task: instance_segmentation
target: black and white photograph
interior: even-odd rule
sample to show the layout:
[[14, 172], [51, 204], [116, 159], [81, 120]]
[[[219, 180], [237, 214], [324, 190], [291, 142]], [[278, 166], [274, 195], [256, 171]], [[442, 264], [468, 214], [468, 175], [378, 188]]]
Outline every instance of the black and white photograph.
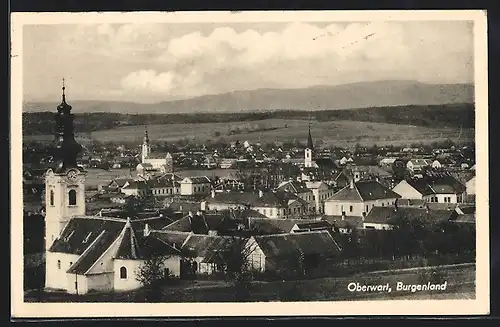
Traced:
[[132, 316], [293, 315], [481, 314], [489, 311], [489, 198], [488, 194], [486, 13], [481, 11], [319, 12], [28, 13], [12, 15], [11, 190], [11, 258], [13, 315], [36, 317]]

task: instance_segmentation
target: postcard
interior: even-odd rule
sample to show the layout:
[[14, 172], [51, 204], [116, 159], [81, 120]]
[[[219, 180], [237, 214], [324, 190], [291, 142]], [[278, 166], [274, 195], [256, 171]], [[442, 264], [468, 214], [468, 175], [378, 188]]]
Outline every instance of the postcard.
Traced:
[[12, 316], [20, 318], [290, 316], [422, 315], [431, 316], [485, 314], [489, 312], [489, 241], [488, 149], [487, 24], [485, 11], [328, 11], [12, 13], [11, 192], [11, 262]]

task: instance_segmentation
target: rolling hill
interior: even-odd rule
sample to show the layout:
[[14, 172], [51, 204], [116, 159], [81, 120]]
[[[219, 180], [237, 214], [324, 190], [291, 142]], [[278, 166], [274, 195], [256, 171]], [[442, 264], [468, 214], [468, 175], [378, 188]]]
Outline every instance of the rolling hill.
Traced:
[[[81, 100], [70, 101], [75, 113], [107, 112], [112, 113], [139, 114], [209, 113], [223, 113], [236, 112], [240, 113], [260, 111], [279, 110], [303, 110], [307, 111], [347, 109], [371, 107], [386, 107], [404, 105], [419, 105], [419, 106], [474, 102], [474, 86], [470, 84], [428, 84], [411, 81], [378, 81], [376, 82], [363, 82], [334, 86], [318, 86], [301, 89], [262, 89], [243, 91], [238, 91], [222, 94], [201, 96], [189, 99], [147, 104], [127, 102], [111, 101]], [[23, 112], [34, 112], [53, 111], [58, 104], [58, 100], [51, 103], [43, 102], [28, 102], [23, 105]]]

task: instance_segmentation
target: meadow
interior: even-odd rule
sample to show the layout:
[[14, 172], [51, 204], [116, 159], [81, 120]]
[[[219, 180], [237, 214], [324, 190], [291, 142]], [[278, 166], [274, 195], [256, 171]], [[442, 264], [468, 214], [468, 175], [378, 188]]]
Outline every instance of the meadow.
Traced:
[[[311, 122], [311, 133], [315, 142], [322, 142], [322, 146], [337, 146], [346, 147], [353, 146], [358, 143], [362, 145], [370, 146], [374, 144], [381, 145], [409, 145], [413, 143], [429, 143], [449, 139], [457, 142], [474, 140], [475, 134], [474, 129], [462, 129], [449, 127], [435, 128], [407, 125], [343, 120], [339, 121]], [[151, 140], [158, 141], [174, 142], [180, 140], [190, 140], [201, 143], [221, 138], [227, 141], [249, 141], [265, 143], [277, 141], [284, 142], [292, 142], [297, 140], [303, 142], [307, 141], [308, 120], [290, 119], [269, 119], [257, 121], [226, 123], [199, 123], [148, 125], [147, 129]], [[140, 143], [144, 134], [145, 126], [124, 126], [111, 129], [92, 132], [92, 139], [104, 142], [131, 142]], [[25, 136], [25, 140], [51, 140], [53, 136], [45, 135], [31, 135]]]

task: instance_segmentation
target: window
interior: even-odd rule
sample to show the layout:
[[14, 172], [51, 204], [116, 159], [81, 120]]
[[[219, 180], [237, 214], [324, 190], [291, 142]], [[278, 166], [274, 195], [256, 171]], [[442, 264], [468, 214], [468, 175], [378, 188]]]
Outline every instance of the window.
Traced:
[[50, 202], [50, 206], [54, 206], [54, 191], [52, 190], [50, 190], [49, 200]]
[[123, 266], [120, 269], [120, 279], [127, 279], [127, 268]]
[[353, 208], [352, 204], [349, 208], [349, 211], [352, 212], [353, 212]]
[[61, 267], [61, 262], [59, 259], [57, 262], [57, 267], [60, 271]]
[[70, 262], [69, 265], [71, 267], [73, 263], [74, 262]]
[[383, 208], [385, 204], [384, 203], [380, 204], [382, 205]]
[[366, 205], [366, 210], [367, 214], [369, 210], [369, 207], [370, 206]]
[[70, 190], [68, 193], [69, 206], [70, 205], [75, 205], [77, 204], [76, 195], [76, 190]]

